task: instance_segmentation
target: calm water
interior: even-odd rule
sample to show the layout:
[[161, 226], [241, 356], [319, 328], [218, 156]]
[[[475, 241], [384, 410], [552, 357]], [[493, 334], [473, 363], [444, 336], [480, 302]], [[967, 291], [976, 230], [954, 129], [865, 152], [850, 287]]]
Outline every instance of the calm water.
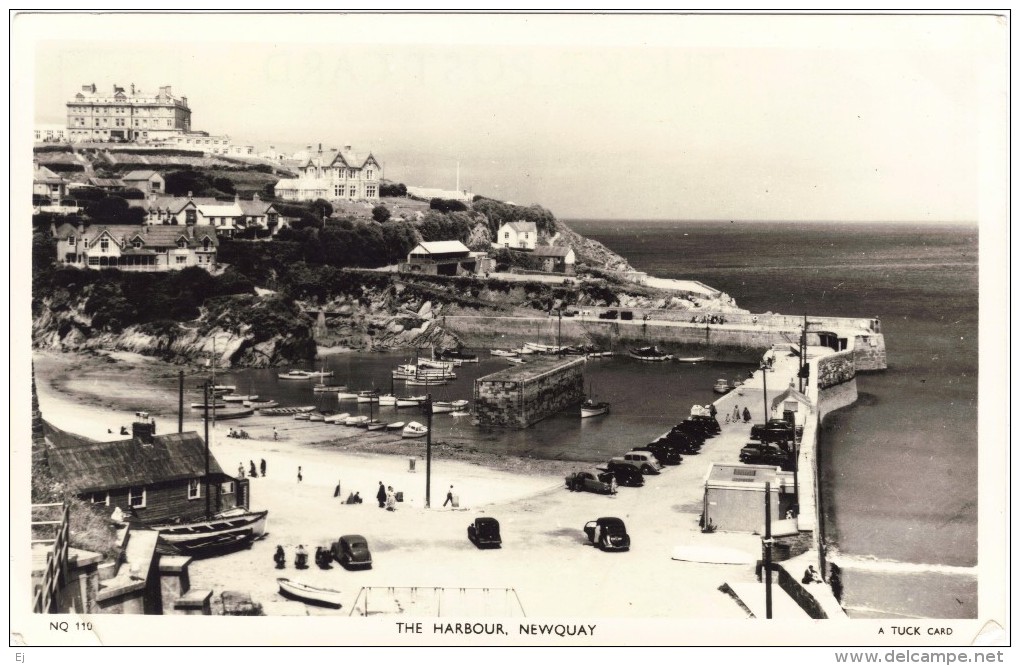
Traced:
[[[844, 602], [854, 616], [975, 617], [977, 580], [965, 569], [933, 572], [923, 564], [970, 568], [977, 563], [977, 328], [978, 264], [976, 227], [877, 225], [573, 221], [570, 226], [628, 258], [633, 266], [658, 277], [698, 279], [735, 297], [739, 305], [752, 311], [881, 318], [890, 369], [858, 377], [859, 403], [829, 416], [822, 431], [823, 503], [829, 544], [849, 559], [891, 561], [893, 572], [876, 573], [861, 567], [844, 568]], [[713, 401], [712, 385], [718, 377], [743, 378], [747, 367], [733, 364], [660, 365], [617, 358], [594, 360], [585, 367], [586, 382], [598, 397], [613, 402], [612, 419], [582, 419], [563, 413], [522, 431], [474, 429], [467, 418], [435, 415], [436, 438], [489, 451], [548, 458], [600, 461], [653, 439], [689, 413], [690, 404]], [[311, 392], [312, 382], [279, 380], [276, 369], [228, 373], [222, 380], [290, 405], [316, 404], [323, 409], [368, 413], [368, 407]], [[331, 381], [358, 388], [390, 389], [389, 372], [404, 354], [330, 356], [323, 363], [336, 374]], [[508, 366], [482, 353], [482, 363], [462, 365], [449, 386], [431, 388], [435, 400], [471, 399], [472, 379]], [[382, 421], [416, 420], [415, 411], [382, 407]], [[423, 393], [422, 386], [407, 391], [398, 381], [397, 393]]]
[[[599, 240], [628, 259], [638, 269], [660, 277], [698, 279], [735, 297], [741, 306], [757, 312], [880, 317], [885, 337], [890, 369], [858, 377], [859, 403], [829, 416], [822, 431], [823, 498], [829, 543], [846, 556], [911, 563], [973, 567], [978, 561], [977, 514], [978, 235], [976, 227], [857, 224], [687, 223], [574, 221], [575, 231]], [[876, 573], [855, 568], [845, 569], [845, 603], [861, 615], [919, 615], [941, 617], [973, 617], [976, 613], [976, 582], [970, 574], [932, 573], [921, 566], [908, 573]]]

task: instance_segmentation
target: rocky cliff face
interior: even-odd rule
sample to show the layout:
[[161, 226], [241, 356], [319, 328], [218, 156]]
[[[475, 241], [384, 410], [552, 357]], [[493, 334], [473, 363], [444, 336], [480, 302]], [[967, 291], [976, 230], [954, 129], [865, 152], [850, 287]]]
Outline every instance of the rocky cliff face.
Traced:
[[600, 242], [584, 237], [576, 233], [561, 221], [556, 222], [558, 234], [553, 240], [553, 245], [571, 246], [574, 250], [578, 262], [609, 271], [633, 271], [633, 268], [626, 259], [612, 251]]

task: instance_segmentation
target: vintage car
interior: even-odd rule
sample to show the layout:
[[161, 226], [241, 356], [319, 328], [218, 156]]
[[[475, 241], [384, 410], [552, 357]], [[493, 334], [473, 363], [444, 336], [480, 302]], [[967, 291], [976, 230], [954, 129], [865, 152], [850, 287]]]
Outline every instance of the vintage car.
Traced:
[[659, 462], [663, 465], [677, 465], [681, 464], [683, 459], [681, 453], [680, 447], [664, 441], [658, 441], [639, 447], [635, 447], [632, 451], [639, 452], [644, 451], [652, 453]]
[[584, 527], [584, 531], [590, 543], [594, 544], [603, 551], [614, 550], [630, 550], [630, 538], [626, 531], [625, 525], [621, 519], [613, 517], [603, 517], [587, 523]]
[[790, 424], [782, 419], [771, 419], [765, 424], [760, 423], [752, 425], [750, 437], [752, 440], [756, 440], [768, 442], [787, 442], [793, 440], [793, 434], [796, 429]]
[[366, 539], [359, 535], [345, 535], [331, 545], [332, 556], [345, 568], [371, 568], [373, 563]]
[[782, 466], [786, 465], [789, 460], [789, 454], [780, 448], [770, 444], [758, 442], [749, 442], [740, 451], [739, 458], [741, 462], [752, 464], [762, 464]]
[[615, 494], [617, 482], [613, 474], [609, 472], [580, 472], [572, 473], [566, 477], [566, 487], [572, 491], [585, 491], [603, 494]]
[[499, 523], [496, 519], [489, 517], [478, 517], [468, 526], [467, 531], [468, 539], [478, 548], [492, 547], [497, 548], [501, 547], [501, 539]]
[[611, 472], [620, 486], [639, 487], [644, 485], [644, 476], [639, 466], [630, 461], [623, 461], [611, 460], [606, 463], [606, 468], [599, 468], [600, 471]]
[[638, 467], [643, 474], [650, 474], [655, 475], [660, 473], [661, 466], [658, 461], [652, 453], [645, 451], [631, 451], [621, 456], [612, 458], [609, 462], [628, 462], [633, 464]]

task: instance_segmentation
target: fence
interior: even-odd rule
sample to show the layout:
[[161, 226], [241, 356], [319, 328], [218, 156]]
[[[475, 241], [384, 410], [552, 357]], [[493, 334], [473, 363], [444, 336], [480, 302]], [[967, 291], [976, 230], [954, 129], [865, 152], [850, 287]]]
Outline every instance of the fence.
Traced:
[[32, 539], [31, 545], [53, 543], [53, 548], [46, 556], [46, 563], [41, 584], [35, 589], [33, 603], [33, 613], [55, 613], [59, 611], [58, 594], [61, 586], [67, 579], [67, 565], [69, 545], [69, 527], [70, 505], [66, 502], [62, 504], [44, 504], [32, 505], [33, 514], [38, 509], [50, 509], [61, 506], [61, 520], [34, 520], [30, 523], [34, 534], [36, 527], [55, 527], [55, 537], [47, 539]]
[[433, 617], [526, 617], [523, 606], [514, 588], [457, 588], [435, 587], [362, 587], [351, 607], [349, 615], [365, 617], [372, 615], [403, 615]]

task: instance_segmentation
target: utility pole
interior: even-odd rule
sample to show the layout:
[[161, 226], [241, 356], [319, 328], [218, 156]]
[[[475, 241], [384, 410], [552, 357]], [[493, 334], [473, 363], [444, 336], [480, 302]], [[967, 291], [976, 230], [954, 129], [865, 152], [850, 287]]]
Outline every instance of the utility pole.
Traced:
[[203, 385], [204, 407], [203, 413], [204, 421], [205, 447], [205, 475], [203, 481], [205, 495], [206, 517], [211, 516], [209, 485], [209, 460], [210, 456], [209, 443], [209, 395], [211, 391], [211, 382], [207, 380]]
[[769, 411], [767, 391], [767, 375], [768, 369], [767, 364], [761, 362], [760, 367], [762, 372], [763, 380], [763, 405], [764, 409], [763, 416], [763, 423], [767, 425], [769, 420]]
[[178, 433], [183, 433], [183, 415], [184, 393], [184, 370], [179, 370], [179, 398], [178, 421]]
[[795, 517], [799, 517], [799, 487], [798, 478], [799, 456], [799, 447], [796, 432], [796, 426], [794, 423], [791, 427], [793, 454], [793, 471], [794, 493], [794, 500], [793, 513]]
[[557, 341], [557, 354], [562, 355], [561, 333], [562, 317], [562, 309], [558, 309], [558, 318]]
[[802, 328], [802, 332], [800, 348], [800, 365], [798, 375], [798, 389], [800, 393], [804, 393], [804, 371], [806, 356], [807, 328], [808, 324], [806, 312], [805, 314]]
[[432, 402], [431, 393], [427, 394], [424, 407], [427, 419], [426, 448], [426, 481], [425, 508], [430, 508], [430, 493], [431, 471], [432, 418]]
[[763, 557], [765, 576], [765, 599], [766, 619], [772, 619], [772, 544], [773, 540], [771, 534], [771, 484], [766, 481], [765, 488], [765, 532], [762, 543], [763, 547]]

